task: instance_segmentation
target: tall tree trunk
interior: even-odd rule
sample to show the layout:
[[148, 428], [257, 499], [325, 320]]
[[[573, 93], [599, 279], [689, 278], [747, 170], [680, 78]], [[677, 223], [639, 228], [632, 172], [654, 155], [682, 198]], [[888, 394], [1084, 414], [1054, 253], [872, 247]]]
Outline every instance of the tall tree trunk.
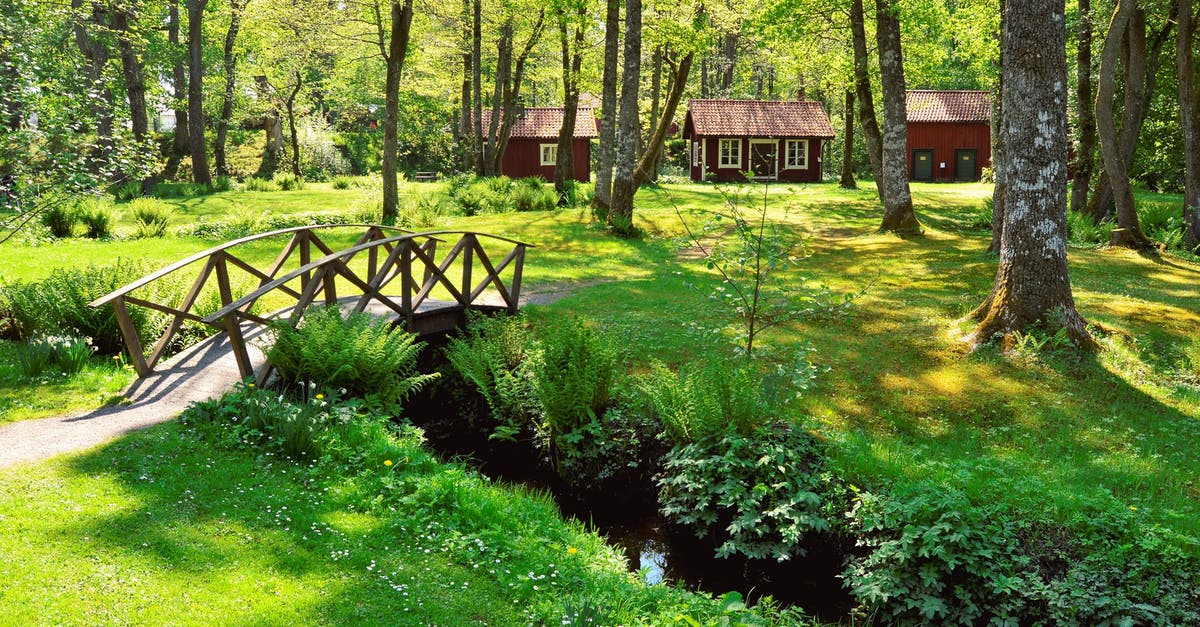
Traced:
[[876, 0], [876, 25], [885, 120], [882, 149], [882, 170], [886, 192], [884, 196], [884, 215], [880, 230], [901, 233], [919, 233], [921, 228], [913, 210], [908, 178], [907, 149], [906, 89], [901, 45], [899, 21], [891, 0]]
[[499, 156], [499, 131], [501, 126], [502, 116], [506, 113], [504, 109], [504, 91], [511, 77], [513, 52], [513, 20], [511, 16], [500, 25], [499, 33], [497, 63], [495, 73], [494, 94], [493, 92], [490, 122], [484, 147], [484, 176], [495, 176], [501, 172]]
[[1179, 90], [1178, 96], [1185, 157], [1185, 190], [1183, 206], [1184, 226], [1188, 245], [1192, 247], [1200, 246], [1200, 88], [1196, 79], [1196, 64], [1194, 51], [1195, 26], [1192, 0], [1178, 0], [1178, 30], [1176, 56]]
[[295, 103], [303, 84], [303, 77], [299, 71], [294, 71], [294, 78], [295, 82], [284, 101], [290, 137], [292, 174], [298, 179], [302, 178], [301, 162], [296, 121]]
[[[1145, 38], [1146, 34], [1145, 13], [1139, 8], [1135, 8], [1130, 18], [1128, 29], [1121, 41], [1121, 64], [1123, 68], [1123, 82], [1126, 87], [1123, 100], [1122, 121], [1118, 138], [1119, 152], [1127, 174], [1133, 168], [1139, 136], [1156, 90], [1158, 73], [1162, 59], [1162, 50], [1174, 26], [1176, 15], [1176, 7], [1172, 6], [1163, 26], [1156, 32], [1148, 51]], [[1098, 222], [1118, 214], [1110, 174], [1102, 169], [1095, 190], [1083, 212]], [[1125, 215], [1126, 222], [1137, 215], [1130, 212]]]
[[720, 84], [721, 92], [722, 96], [728, 96], [732, 89], [734, 81], [735, 75], [739, 37], [739, 33], [735, 32], [723, 34], [721, 41], [721, 61]]
[[601, 117], [599, 130], [598, 163], [597, 176], [593, 203], [594, 209], [599, 217], [605, 217], [611, 204], [611, 191], [616, 139], [618, 66], [620, 23], [620, 0], [606, 0], [604, 64], [602, 79]]
[[475, 170], [477, 175], [483, 175], [485, 170], [483, 126], [482, 121], [482, 71], [481, 67], [482, 17], [481, 0], [473, 0], [472, 7], [472, 38], [471, 47], [472, 61], [473, 121], [474, 138], [472, 144], [474, 151]]
[[[510, 62], [504, 73], [506, 78], [503, 84], [501, 108], [503, 113], [497, 134], [498, 138], [494, 147], [492, 167], [494, 172], [498, 174], [502, 171], [502, 161], [507, 148], [512, 128], [516, 120], [517, 110], [520, 103], [520, 93], [527, 61], [544, 29], [545, 10], [541, 9], [530, 35], [514, 63]], [[511, 62], [513, 41], [510, 31], [508, 56]]]
[[[992, 109], [989, 122], [992, 145], [993, 193], [992, 198], [992, 238], [987, 252], [998, 253], [1001, 247], [1006, 209], [1006, 201], [1008, 185], [1005, 163], [1007, 152], [1001, 131], [1001, 123], [1003, 119], [1004, 65], [1004, 51], [1002, 45], [997, 56], [998, 79], [992, 98]], [[1004, 0], [999, 0], [1000, 8], [1000, 29], [1003, 33], [1005, 19]], [[1001, 35], [997, 34], [997, 40]]]
[[[662, 46], [656, 46], [651, 57], [651, 99], [650, 122], [647, 137], [647, 141], [656, 134], [659, 117], [659, 112], [662, 86], [663, 56]], [[650, 181], [657, 180], [657, 166], [650, 170]]]
[[[634, 174], [633, 190], [634, 194], [639, 187], [647, 182], [654, 176], [663, 151], [667, 132], [681, 100], [694, 59], [694, 52], [689, 52], [676, 64], [672, 62], [671, 88], [667, 96], [661, 118], [657, 123], [655, 133], [648, 141]], [[632, 217], [632, 198], [630, 204], [630, 217]]]
[[193, 181], [199, 184], [211, 184], [212, 180], [208, 162], [205, 132], [205, 116], [203, 108], [203, 76], [204, 72], [202, 28], [203, 12], [207, 4], [207, 0], [187, 0], [188, 21], [188, 108], [189, 144], [192, 167]]
[[564, 116], [557, 140], [555, 175], [555, 188], [558, 195], [558, 205], [564, 207], [571, 205], [570, 189], [574, 182], [574, 164], [573, 151], [577, 112], [579, 101], [579, 80], [584, 42], [584, 29], [583, 22], [586, 18], [586, 9], [581, 3], [577, 10], [573, 42], [568, 37], [568, 22], [566, 12], [560, 9], [559, 20], [559, 29], [562, 57], [564, 100]]
[[[1150, 243], [1139, 231], [1127, 166], [1122, 154], [1113, 108], [1115, 98], [1116, 66], [1121, 53], [1123, 35], [1129, 37], [1128, 65], [1126, 75], [1129, 80], [1125, 86], [1127, 104], [1140, 103], [1142, 95], [1144, 66], [1144, 13], [1139, 21], [1136, 16], [1141, 13], [1133, 0], [1119, 0], [1106, 36], [1101, 59], [1096, 106], [1096, 118], [1103, 164], [1114, 198], [1119, 228], [1113, 231], [1111, 244], [1139, 248], [1146, 247]], [[1126, 110], [1132, 116], [1137, 113]]]
[[886, 203], [886, 190], [884, 183], [882, 160], [882, 135], [877, 120], [868, 66], [869, 58], [866, 41], [865, 20], [862, 0], [851, 0], [850, 20], [852, 33], [854, 57], [853, 61], [859, 121], [867, 146], [868, 159], [874, 180], [881, 202]]
[[[139, 54], [131, 38], [130, 23], [136, 21], [133, 3], [119, 6], [115, 6], [110, 19], [112, 28], [116, 34], [121, 57], [126, 94], [130, 112], [131, 129], [137, 142], [143, 144], [149, 139], [149, 122], [145, 98], [145, 89], [143, 65]], [[153, 177], [147, 177], [141, 181], [142, 194], [149, 194], [152, 190], [154, 182]]]
[[1071, 340], [1080, 345], [1093, 345], [1084, 321], [1075, 308], [1068, 272], [1066, 238], [1066, 196], [1067, 168], [1065, 14], [1064, 0], [1008, 0], [1002, 44], [1004, 50], [1002, 135], [1006, 146], [1019, 146], [1023, 149], [1011, 151], [1003, 162], [1009, 186], [998, 270], [991, 296], [972, 314], [980, 323], [967, 339], [974, 347], [1000, 336], [1007, 347], [1014, 334], [1039, 324], [1064, 328]]
[[1097, 137], [1092, 79], [1092, 40], [1094, 21], [1091, 6], [1091, 0], [1079, 0], [1079, 30], [1076, 57], [1077, 72], [1078, 142], [1075, 156], [1074, 173], [1071, 190], [1070, 205], [1072, 212], [1083, 212], [1087, 206], [1094, 167], [1094, 154], [1096, 149]]
[[236, 81], [237, 58], [234, 49], [240, 26], [242, 15], [248, 0], [230, 0], [230, 24], [226, 34], [223, 50], [223, 67], [225, 75], [225, 84], [221, 112], [216, 124], [216, 139], [214, 147], [214, 163], [217, 174], [223, 176], [229, 176], [230, 172], [227, 163], [226, 147], [229, 123], [232, 118]]
[[641, 0], [627, 0], [626, 5], [624, 60], [621, 88], [619, 120], [617, 134], [617, 150], [610, 211], [608, 217], [609, 225], [615, 233], [631, 237], [635, 232], [633, 226], [633, 201], [636, 190], [634, 183], [634, 167], [640, 132], [638, 109], [638, 95], [640, 76], [642, 21], [642, 9]]
[[86, 61], [86, 76], [90, 91], [88, 96], [95, 121], [96, 145], [96, 154], [92, 155], [90, 169], [97, 173], [101, 171], [113, 149], [113, 93], [103, 73], [110, 57], [109, 50], [102, 40], [93, 35], [92, 29], [101, 32], [108, 27], [106, 13], [101, 3], [92, 3], [90, 11], [85, 13], [83, 0], [72, 0], [71, 5], [76, 14], [74, 18], [73, 33], [76, 44]]
[[462, 56], [463, 72], [461, 91], [459, 130], [461, 161], [463, 172], [473, 171], [475, 166], [475, 152], [474, 141], [476, 137], [475, 128], [472, 123], [472, 83], [473, 69], [471, 14], [471, 0], [463, 0], [462, 22], [463, 30], [463, 52]]
[[172, 106], [175, 116], [172, 144], [163, 172], [163, 177], [169, 179], [176, 178], [181, 159], [189, 154], [190, 145], [187, 98], [188, 83], [187, 64], [187, 55], [181, 45], [180, 35], [181, 25], [179, 6], [179, 0], [170, 0], [168, 7], [168, 22], [167, 26], [168, 38], [173, 55], [172, 70]]
[[843, 188], [852, 189], [857, 187], [854, 175], [854, 161], [853, 157], [854, 145], [854, 118], [855, 92], [851, 89], [846, 89], [843, 114], [844, 130], [843, 135], [844, 137], [840, 180], [838, 185]]
[[383, 197], [382, 220], [385, 225], [395, 225], [399, 216], [399, 204], [397, 174], [399, 109], [400, 103], [400, 82], [410, 38], [413, 15], [413, 0], [392, 1], [390, 3], [390, 29], [386, 49], [383, 53], [386, 65], [385, 90], [385, 121], [382, 163], [382, 187]]
[[21, 99], [21, 95], [17, 87], [21, 82], [21, 69], [13, 60], [10, 50], [12, 43], [12, 38], [6, 31], [0, 39], [0, 130], [16, 132], [23, 128], [25, 116], [25, 106]]

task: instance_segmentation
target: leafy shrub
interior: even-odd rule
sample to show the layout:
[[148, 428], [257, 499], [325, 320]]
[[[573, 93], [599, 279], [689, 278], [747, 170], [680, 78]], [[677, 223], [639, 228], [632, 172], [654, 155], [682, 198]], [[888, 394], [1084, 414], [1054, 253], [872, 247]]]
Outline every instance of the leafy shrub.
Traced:
[[212, 187], [212, 192], [226, 192], [234, 190], [236, 187], [236, 182], [231, 177], [223, 175], [215, 177]]
[[655, 476], [658, 471], [662, 445], [660, 434], [662, 427], [652, 414], [630, 402], [617, 399], [600, 415], [561, 437], [554, 461], [558, 473], [574, 490], [590, 494], [607, 496], [620, 495], [623, 500], [639, 496], [653, 490]]
[[343, 190], [351, 189], [354, 185], [354, 181], [353, 177], [345, 176], [337, 176], [332, 179], [332, 189]]
[[273, 177], [273, 181], [281, 191], [291, 191], [303, 189], [303, 179], [297, 177], [291, 173], [278, 173]]
[[1095, 246], [1101, 244], [1106, 244], [1110, 241], [1111, 233], [1115, 225], [1111, 221], [1094, 222], [1088, 215], [1078, 212], [1068, 211], [1068, 241], [1072, 244], [1080, 246]]
[[690, 528], [701, 538], [712, 536], [717, 545], [717, 558], [739, 554], [756, 559], [771, 558], [782, 561], [805, 554], [802, 540], [809, 532], [829, 532], [844, 513], [843, 490], [825, 469], [826, 456], [809, 432], [788, 424], [777, 423], [749, 435], [729, 432], [723, 435], [713, 435], [673, 449], [667, 454], [659, 481], [661, 513], [671, 522]]
[[473, 174], [457, 174], [446, 178], [446, 184], [447, 194], [452, 198], [457, 198], [458, 194], [477, 180]]
[[263, 192], [276, 192], [281, 191], [280, 184], [273, 180], [255, 177], [252, 177], [245, 180], [243, 184], [244, 191]]
[[88, 198], [81, 202], [77, 210], [78, 219], [84, 224], [86, 237], [93, 239], [108, 238], [112, 236], [112, 229], [115, 219], [112, 206], [107, 200], [98, 198]]
[[399, 404], [437, 375], [417, 374], [415, 365], [416, 357], [425, 344], [415, 342], [415, 335], [406, 333], [385, 320], [377, 319], [366, 313], [352, 314], [344, 319], [337, 307], [322, 307], [307, 314], [296, 329], [283, 322], [272, 327], [274, 341], [267, 353], [267, 359], [276, 369], [285, 385], [308, 384], [320, 389], [344, 389], [349, 396], [374, 397], [387, 404]]
[[323, 181], [330, 176], [343, 175], [351, 172], [351, 163], [335, 143], [336, 137], [330, 126], [322, 117], [313, 115], [299, 120], [297, 127], [297, 138], [300, 149], [300, 170], [303, 179], [314, 181]]
[[483, 181], [491, 192], [500, 195], [507, 195], [512, 185], [512, 179], [502, 175], [503, 176], [490, 177], [483, 179]]
[[682, 366], [677, 374], [670, 371], [665, 365], [658, 363], [652, 366], [650, 375], [642, 381], [640, 388], [664, 426], [668, 436], [673, 443], [686, 444], [731, 433], [748, 436], [769, 417], [772, 408], [762, 389], [763, 378], [746, 363], [735, 363], [720, 359], [712, 359]]
[[190, 198], [209, 194], [213, 192], [212, 186], [188, 182], [182, 183], [160, 182], [155, 185], [154, 196], [161, 198]]
[[219, 398], [192, 404], [180, 417], [182, 423], [189, 428], [195, 429], [211, 441], [230, 447], [248, 446], [268, 448], [298, 460], [311, 460], [317, 458], [319, 451], [317, 444], [318, 432], [325, 427], [329, 417], [321, 412], [328, 405], [323, 396], [306, 403], [293, 403], [274, 393], [256, 388], [253, 384], [239, 383], [233, 390]]
[[250, 211], [237, 212], [228, 220], [219, 220], [211, 221], [202, 216], [197, 222], [179, 227], [174, 232], [177, 237], [194, 237], [215, 240], [230, 240], [265, 231], [302, 226], [353, 224], [365, 222], [358, 213], [317, 212], [313, 213], [279, 214], [266, 213], [257, 214]]
[[514, 209], [519, 212], [536, 211], [551, 211], [557, 207], [557, 197], [554, 190], [538, 177], [529, 177], [518, 180], [511, 193], [511, 202]]
[[536, 343], [523, 318], [498, 316], [473, 320], [462, 337], [451, 338], [444, 351], [446, 358], [462, 378], [471, 384], [484, 397], [493, 423], [485, 427], [495, 438], [512, 439], [520, 434], [530, 438], [538, 427], [542, 412], [535, 385], [534, 360], [536, 353]]
[[[52, 336], [80, 336], [92, 339], [92, 345], [102, 355], [116, 355], [124, 349], [114, 310], [111, 306], [91, 308], [88, 303], [130, 282], [146, 273], [145, 267], [137, 263], [120, 261], [114, 265], [101, 267], [90, 265], [85, 268], [55, 268], [46, 279], [36, 282], [19, 282], [3, 287], [4, 299], [20, 331], [21, 337], [28, 339], [39, 335]], [[130, 316], [141, 337], [147, 337], [162, 329], [165, 317], [140, 307], [129, 307]], [[164, 295], [139, 292], [147, 300], [157, 300]], [[147, 289], [169, 289], [166, 285], [152, 284]]]
[[127, 202], [142, 197], [142, 187], [140, 181], [128, 181], [113, 187], [111, 192], [115, 200], [119, 202]]
[[418, 196], [410, 196], [406, 202], [399, 218], [400, 226], [415, 230], [426, 230], [436, 228], [441, 221], [442, 216], [447, 213], [446, 205], [442, 197], [434, 194], [427, 194]]
[[908, 489], [886, 497], [861, 492], [851, 512], [852, 524], [866, 553], [853, 561], [844, 573], [847, 586], [865, 609], [886, 624], [970, 623], [1021, 624], [1195, 624], [1200, 618], [1200, 560], [1185, 553], [1158, 528], [1142, 526], [1129, 511], [1112, 502], [1105, 511], [1090, 513], [1065, 526], [1059, 523], [1018, 521], [1000, 507], [975, 505], [954, 490], [929, 491]]
[[972, 210], [966, 225], [967, 229], [978, 230], [992, 230], [992, 225], [994, 201], [992, 197], [987, 197], [979, 208]]
[[616, 379], [617, 353], [609, 339], [576, 319], [548, 329], [541, 337], [542, 357], [535, 373], [536, 389], [544, 411], [545, 431], [552, 450], [564, 447], [561, 437], [579, 429], [602, 415], [608, 406]]
[[45, 209], [41, 217], [43, 223], [50, 231], [52, 236], [56, 238], [67, 238], [71, 237], [78, 219], [78, 215], [74, 207], [61, 204], [54, 204]]
[[129, 203], [129, 209], [136, 223], [135, 238], [162, 237], [166, 232], [173, 210], [171, 206], [155, 198], [138, 198]]

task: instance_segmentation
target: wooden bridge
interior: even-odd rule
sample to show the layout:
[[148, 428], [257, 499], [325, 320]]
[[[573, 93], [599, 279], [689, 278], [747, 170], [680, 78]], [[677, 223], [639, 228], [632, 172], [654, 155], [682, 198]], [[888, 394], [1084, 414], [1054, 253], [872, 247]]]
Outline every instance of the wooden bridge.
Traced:
[[[413, 232], [386, 226], [359, 224], [294, 227], [248, 236], [199, 252], [116, 290], [90, 303], [91, 308], [113, 306], [125, 346], [139, 377], [146, 377], [173, 345], [186, 321], [203, 324], [217, 332], [227, 333], [242, 378], [255, 375], [246, 344], [247, 329], [281, 320], [296, 327], [310, 304], [338, 305], [345, 311], [390, 316], [414, 333], [425, 334], [449, 330], [464, 323], [467, 310], [517, 310], [524, 259], [528, 244], [503, 237], [466, 231]], [[168, 324], [147, 355], [130, 310], [131, 305], [168, 315]], [[333, 229], [358, 229], [363, 231], [351, 246], [336, 251], [317, 234]], [[261, 268], [246, 260], [248, 250], [261, 257], [261, 248], [287, 238], [271, 265]], [[199, 269], [186, 292], [166, 303], [161, 282], [179, 281]], [[254, 313], [262, 303], [276, 309], [266, 316]], [[214, 282], [217, 310], [212, 309]]]

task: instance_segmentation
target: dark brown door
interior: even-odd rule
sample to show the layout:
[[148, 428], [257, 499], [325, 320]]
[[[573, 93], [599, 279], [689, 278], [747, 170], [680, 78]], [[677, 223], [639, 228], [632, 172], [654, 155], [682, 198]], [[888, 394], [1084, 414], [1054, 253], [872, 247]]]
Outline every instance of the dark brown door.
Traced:
[[955, 151], [955, 181], [973, 181], [978, 180], [976, 169], [976, 150], [972, 149], [960, 149]]
[[934, 170], [933, 165], [934, 151], [931, 149], [918, 149], [913, 151], [913, 167], [912, 178], [916, 181], [932, 181], [934, 177]]
[[760, 143], [751, 141], [750, 146], [750, 168], [754, 174], [755, 178], [776, 178], [777, 174], [778, 152], [778, 142]]

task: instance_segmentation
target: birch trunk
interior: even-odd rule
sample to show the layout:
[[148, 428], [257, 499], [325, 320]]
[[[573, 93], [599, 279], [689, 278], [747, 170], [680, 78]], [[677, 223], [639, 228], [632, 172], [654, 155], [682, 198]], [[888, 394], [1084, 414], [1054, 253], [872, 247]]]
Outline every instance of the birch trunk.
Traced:
[[900, 25], [891, 0], [876, 0], [876, 28], [885, 119], [882, 140], [882, 165], [883, 185], [886, 190], [883, 196], [884, 214], [880, 230], [908, 234], [920, 233], [921, 228], [913, 210], [908, 178], [907, 151], [906, 90], [900, 34]]
[[886, 203], [886, 190], [883, 183], [882, 150], [883, 139], [876, 116], [874, 101], [868, 69], [869, 58], [866, 40], [863, 0], [852, 0], [850, 13], [854, 56], [853, 60], [859, 122], [867, 145], [868, 161], [881, 202]]
[[640, 79], [641, 45], [641, 0], [626, 0], [624, 63], [621, 87], [619, 121], [617, 133], [617, 150], [610, 211], [608, 218], [609, 225], [618, 235], [629, 236], [634, 235], [633, 222], [633, 201], [635, 192], [634, 177], [635, 162], [640, 133], [638, 110], [638, 95]]
[[599, 132], [598, 161], [597, 177], [593, 205], [598, 215], [606, 214], [611, 204], [611, 193], [616, 137], [618, 67], [620, 24], [620, 0], [608, 0], [606, 6], [604, 64], [602, 82], [601, 116]]
[[1200, 246], [1200, 95], [1196, 79], [1195, 56], [1193, 50], [1195, 26], [1192, 0], [1178, 0], [1178, 29], [1176, 58], [1179, 81], [1179, 104], [1185, 156], [1185, 190], [1183, 208], [1186, 236], [1189, 245], [1193, 247]]

